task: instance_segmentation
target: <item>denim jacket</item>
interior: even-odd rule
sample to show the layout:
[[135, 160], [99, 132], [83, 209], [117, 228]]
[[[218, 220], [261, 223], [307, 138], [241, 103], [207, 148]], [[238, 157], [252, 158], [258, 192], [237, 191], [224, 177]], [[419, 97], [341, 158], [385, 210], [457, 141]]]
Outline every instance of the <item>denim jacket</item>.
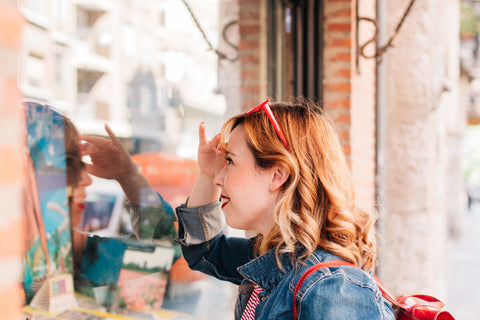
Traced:
[[[310, 258], [303, 263], [292, 264], [290, 257], [286, 254], [279, 256], [283, 270], [279, 268], [273, 250], [255, 258], [253, 254], [253, 240], [242, 238], [227, 237], [222, 233], [225, 226], [223, 213], [220, 208], [220, 203], [216, 202], [200, 208], [188, 208], [184, 205], [177, 207], [176, 211], [179, 222], [179, 238], [184, 256], [191, 268], [239, 285], [239, 289], [235, 311], [235, 319], [240, 319], [247, 302], [253, 290], [253, 283], [257, 284], [264, 290], [260, 294], [260, 301], [255, 312], [255, 319], [293, 319], [292, 305], [294, 288], [302, 274], [311, 266], [322, 261], [338, 260], [338, 257], [321, 249], [316, 250]], [[391, 306], [383, 298], [371, 275], [355, 267], [341, 266], [318, 270], [306, 279], [296, 297], [298, 319], [307, 320], [313, 319], [378, 320], [390, 320], [394, 318]]]

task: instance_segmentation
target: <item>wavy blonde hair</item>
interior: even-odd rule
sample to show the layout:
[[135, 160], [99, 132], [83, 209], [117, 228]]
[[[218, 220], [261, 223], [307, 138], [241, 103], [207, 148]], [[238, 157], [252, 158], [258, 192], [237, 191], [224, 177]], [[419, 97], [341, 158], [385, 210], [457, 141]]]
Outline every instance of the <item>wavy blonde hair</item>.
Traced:
[[354, 188], [350, 171], [333, 123], [327, 115], [316, 105], [305, 100], [292, 103], [271, 103], [270, 107], [289, 145], [289, 151], [282, 143], [264, 111], [249, 114], [240, 114], [229, 119], [222, 128], [222, 137], [228, 137], [233, 129], [239, 125], [243, 125], [248, 146], [256, 160], [256, 165], [262, 168], [269, 168], [277, 164], [286, 167], [290, 174], [283, 186], [281, 195], [274, 209], [273, 226], [267, 235], [258, 235], [255, 250], [258, 256], [274, 248], [278, 263], [280, 253], [289, 253], [294, 261], [308, 259], [318, 247], [349, 261], [366, 270], [372, 270], [376, 262], [376, 247], [373, 229], [375, 216], [361, 210], [356, 206]]

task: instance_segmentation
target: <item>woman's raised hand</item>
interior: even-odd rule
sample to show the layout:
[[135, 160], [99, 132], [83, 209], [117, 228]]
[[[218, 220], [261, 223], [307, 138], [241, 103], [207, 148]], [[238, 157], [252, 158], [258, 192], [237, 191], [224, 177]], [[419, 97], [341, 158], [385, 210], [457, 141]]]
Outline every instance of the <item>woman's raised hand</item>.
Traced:
[[200, 173], [208, 177], [213, 179], [213, 178], [224, 163], [224, 160], [222, 156], [222, 151], [219, 147], [220, 138], [220, 134], [215, 135], [211, 140], [208, 140], [206, 135], [205, 124], [202, 122], [199, 127], [199, 134], [198, 161]]
[[220, 136], [219, 134], [215, 135], [211, 140], [208, 141], [205, 130], [205, 124], [201, 123], [199, 127], [199, 136], [198, 161], [200, 172], [192, 190], [187, 205], [189, 207], [196, 207], [203, 206], [218, 200], [220, 196], [220, 188], [214, 184], [214, 178], [218, 171], [222, 168], [225, 163], [221, 149], [219, 148]]
[[83, 135], [82, 138], [83, 142], [81, 145], [82, 156], [89, 156], [91, 160], [91, 163], [86, 163], [85, 166], [88, 172], [93, 175], [101, 178], [121, 180], [122, 179], [127, 179], [129, 175], [137, 174], [137, 167], [133, 162], [128, 152], [122, 145], [120, 141], [107, 124], [105, 124], [105, 129], [109, 137], [108, 139], [106, 138], [89, 135]]

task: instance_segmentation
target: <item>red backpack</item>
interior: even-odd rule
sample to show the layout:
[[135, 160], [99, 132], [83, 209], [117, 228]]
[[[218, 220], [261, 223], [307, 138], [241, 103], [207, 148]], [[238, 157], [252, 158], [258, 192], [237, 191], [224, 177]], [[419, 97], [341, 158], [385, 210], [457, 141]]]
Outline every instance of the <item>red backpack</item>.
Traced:
[[[391, 303], [394, 309], [397, 320], [455, 320], [453, 316], [444, 309], [444, 303], [434, 297], [426, 295], [404, 295], [400, 296], [395, 299], [393, 297], [378, 278], [374, 276], [377, 285], [382, 293], [383, 297]], [[324, 268], [342, 266], [350, 266], [357, 267], [353, 264], [345, 261], [336, 260], [319, 263], [309, 268], [300, 278], [294, 289], [293, 296], [293, 311], [294, 319], [297, 320], [296, 299], [298, 291], [306, 278], [319, 269]]]

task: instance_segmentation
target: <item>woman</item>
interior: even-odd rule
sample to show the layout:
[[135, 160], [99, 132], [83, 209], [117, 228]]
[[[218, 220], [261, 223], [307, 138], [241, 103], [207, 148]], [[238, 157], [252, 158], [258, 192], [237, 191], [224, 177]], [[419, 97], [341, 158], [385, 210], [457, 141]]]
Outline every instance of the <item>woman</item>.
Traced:
[[[293, 290], [301, 275], [311, 266], [320, 262], [341, 259], [355, 264], [358, 268], [344, 266], [327, 268], [317, 271], [304, 282], [296, 297], [298, 319], [394, 319], [391, 307], [383, 298], [371, 275], [376, 261], [376, 249], [373, 232], [374, 216], [357, 208], [351, 175], [333, 124], [318, 106], [302, 101], [295, 103], [271, 103], [267, 100], [256, 108], [227, 120], [220, 133], [209, 141], [206, 136], [204, 123], [200, 125], [198, 154], [199, 174], [189, 198], [186, 203], [176, 208], [179, 225], [179, 238], [185, 258], [191, 268], [230, 282], [240, 285], [234, 319], [293, 319]], [[119, 145], [115, 136], [106, 128], [111, 140], [95, 141], [89, 137], [86, 154], [91, 155], [92, 164], [86, 167], [91, 174], [118, 179], [130, 199], [134, 199], [139, 182], [144, 180], [128, 159], [128, 155]], [[258, 232], [253, 239], [228, 237], [224, 235], [225, 220], [231, 227]], [[107, 159], [116, 158], [119, 165], [107, 166]], [[106, 149], [113, 153], [113, 157], [107, 155]]]
[[[200, 127], [200, 143], [198, 153], [200, 173], [187, 203], [177, 208], [179, 223], [179, 233], [184, 255], [191, 268], [240, 285], [235, 315], [235, 319], [292, 319], [293, 288], [304, 271], [318, 262], [342, 259], [355, 264], [358, 268], [344, 266], [321, 269], [307, 279], [296, 298], [298, 319], [393, 319], [392, 308], [384, 300], [370, 273], [374, 269], [376, 249], [373, 232], [374, 217], [356, 207], [352, 178], [333, 124], [321, 109], [307, 102], [270, 104], [267, 100], [256, 108], [227, 120], [219, 135], [207, 141], [204, 123]], [[255, 231], [259, 234], [252, 239], [228, 238], [223, 233], [225, 218], [228, 225], [235, 228]]]

